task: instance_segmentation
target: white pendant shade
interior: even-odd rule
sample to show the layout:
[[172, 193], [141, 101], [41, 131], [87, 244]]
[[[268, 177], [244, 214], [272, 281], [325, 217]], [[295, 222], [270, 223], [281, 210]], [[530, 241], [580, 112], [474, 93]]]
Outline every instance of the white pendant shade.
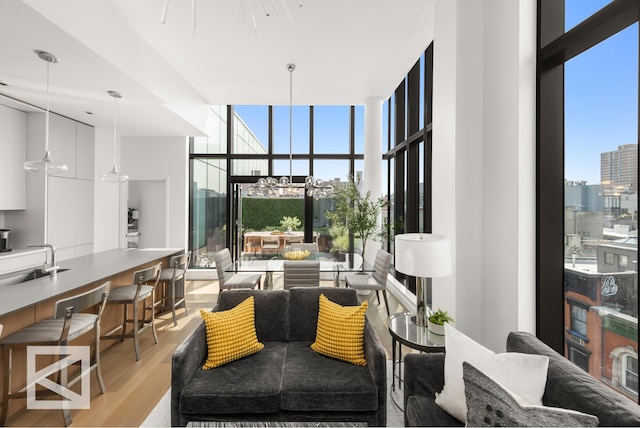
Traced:
[[114, 183], [121, 183], [126, 182], [130, 179], [128, 176], [119, 172], [116, 163], [116, 152], [117, 130], [117, 118], [116, 103], [117, 99], [122, 97], [121, 94], [115, 91], [108, 91], [109, 95], [114, 98], [114, 120], [113, 143], [113, 168], [109, 171], [101, 174], [100, 179], [105, 182]]
[[128, 181], [129, 177], [126, 175], [119, 172], [115, 164], [111, 171], [101, 174], [100, 178], [102, 181], [114, 183], [120, 183]]
[[57, 58], [52, 54], [42, 51], [35, 51], [41, 59], [47, 62], [46, 93], [47, 102], [45, 117], [45, 152], [42, 159], [29, 161], [25, 162], [23, 166], [25, 170], [33, 173], [51, 175], [55, 175], [62, 174], [68, 171], [67, 165], [53, 160], [49, 148], [49, 118], [50, 112], [49, 101], [49, 84], [50, 64], [58, 62]]

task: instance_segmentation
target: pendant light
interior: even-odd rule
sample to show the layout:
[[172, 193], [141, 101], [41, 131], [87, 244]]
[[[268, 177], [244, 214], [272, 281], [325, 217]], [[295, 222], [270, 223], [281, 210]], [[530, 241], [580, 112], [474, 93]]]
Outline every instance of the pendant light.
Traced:
[[49, 149], [49, 127], [50, 105], [49, 84], [50, 64], [58, 62], [57, 58], [52, 54], [42, 51], [35, 51], [39, 58], [47, 62], [46, 96], [45, 131], [45, 152], [43, 158], [39, 160], [28, 161], [24, 163], [24, 169], [30, 172], [39, 174], [54, 175], [62, 174], [68, 171], [67, 165], [65, 165], [52, 159]]
[[297, 188], [304, 189], [307, 195], [317, 200], [323, 197], [332, 197], [334, 192], [333, 185], [326, 183], [321, 179], [314, 179], [312, 175], [305, 177], [305, 184], [293, 183], [292, 173], [293, 147], [292, 149], [293, 131], [293, 72], [296, 68], [295, 64], [291, 63], [286, 66], [290, 74], [289, 85], [289, 177], [283, 176], [278, 179], [274, 177], [261, 178], [255, 183], [250, 186], [248, 191], [247, 196], [258, 196], [262, 195], [271, 196], [278, 196], [277, 189], [285, 189], [285, 193], [291, 193]]
[[122, 98], [121, 94], [115, 91], [108, 91], [109, 95], [114, 98], [114, 121], [113, 144], [113, 158], [114, 156], [113, 168], [108, 172], [101, 174], [100, 179], [103, 181], [113, 183], [120, 183], [128, 181], [129, 177], [127, 175], [119, 173], [116, 163], [116, 153], [117, 131], [117, 114], [116, 103], [118, 98]]

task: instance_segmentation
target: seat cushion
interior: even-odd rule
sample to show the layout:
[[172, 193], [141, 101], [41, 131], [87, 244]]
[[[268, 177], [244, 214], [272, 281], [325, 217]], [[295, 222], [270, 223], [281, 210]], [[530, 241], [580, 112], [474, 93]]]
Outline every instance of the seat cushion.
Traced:
[[222, 287], [223, 289], [244, 288], [253, 288], [259, 283], [261, 278], [261, 274], [235, 274], [232, 276], [227, 278], [224, 283]]
[[[23, 344], [54, 343], [58, 341], [62, 332], [64, 319], [61, 318], [57, 319], [46, 319], [17, 331], [14, 333], [5, 337], [0, 340], [0, 344], [12, 344], [10, 345]], [[68, 341], [90, 330], [94, 327], [97, 317], [95, 314], [81, 313], [77, 313], [72, 315], [71, 323], [68, 335]]]
[[[137, 285], [125, 285], [127, 286], [122, 286], [111, 289], [108, 299], [108, 303], [118, 303], [131, 302], [134, 300], [137, 290]], [[140, 291], [138, 298], [141, 299], [149, 296], [153, 292], [154, 287], [149, 285], [142, 285]]]
[[181, 413], [190, 414], [266, 413], [275, 412], [280, 408], [281, 396], [282, 373], [286, 352], [286, 342], [266, 342], [264, 348], [261, 352], [239, 359], [219, 367], [208, 370], [197, 369], [181, 393], [179, 404]]
[[382, 285], [375, 281], [376, 280], [369, 275], [365, 274], [350, 274], [345, 276], [345, 280], [348, 287], [356, 289], [369, 290], [385, 290], [387, 286]]
[[354, 365], [346, 362], [323, 356], [313, 351], [310, 347], [311, 342], [289, 342], [286, 355], [282, 384], [281, 409], [292, 411], [375, 411], [378, 407], [378, 395], [376, 386], [367, 367]]
[[[171, 269], [163, 269], [160, 274], [160, 278], [159, 281], [169, 281], [173, 279], [174, 268], [169, 268]], [[177, 268], [175, 277], [178, 279], [182, 278], [184, 275], [185, 270], [183, 269], [178, 269]]]
[[339, 359], [357, 365], [367, 365], [364, 353], [364, 338], [365, 316], [368, 305], [366, 299], [360, 306], [343, 306], [331, 301], [322, 293], [319, 297], [319, 308], [317, 326], [316, 341], [310, 346], [314, 351], [326, 356]]
[[224, 311], [214, 312], [200, 311], [205, 324], [207, 339], [208, 354], [203, 369], [210, 369], [258, 352], [264, 348], [263, 344], [258, 341], [255, 326], [254, 297], [250, 296], [234, 308]]

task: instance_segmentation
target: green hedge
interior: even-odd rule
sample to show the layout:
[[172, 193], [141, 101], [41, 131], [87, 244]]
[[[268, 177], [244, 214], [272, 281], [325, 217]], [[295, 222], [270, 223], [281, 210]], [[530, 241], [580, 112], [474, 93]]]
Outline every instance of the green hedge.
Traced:
[[280, 229], [280, 222], [284, 216], [297, 217], [304, 225], [304, 199], [298, 198], [293, 199], [283, 198], [243, 198], [242, 203], [242, 212], [244, 231], [252, 230], [257, 231], [267, 229]]

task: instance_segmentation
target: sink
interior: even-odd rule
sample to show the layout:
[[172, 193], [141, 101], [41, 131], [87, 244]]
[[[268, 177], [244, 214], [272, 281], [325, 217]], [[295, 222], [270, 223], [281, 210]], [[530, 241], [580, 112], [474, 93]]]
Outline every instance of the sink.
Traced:
[[[44, 272], [43, 273], [41, 269], [34, 269], [26, 273], [26, 276], [18, 283], [23, 283], [32, 280], [47, 276], [50, 276], [51, 272]], [[70, 269], [58, 269], [57, 272], [60, 273], [68, 270]]]
[[[13, 285], [20, 284], [26, 282], [46, 276], [50, 276], [50, 272], [43, 273], [41, 268], [36, 268], [32, 269], [28, 269], [20, 271], [13, 272], [8, 274], [0, 275], [0, 286], [5, 285]], [[70, 269], [60, 269], [56, 272], [61, 273]]]

